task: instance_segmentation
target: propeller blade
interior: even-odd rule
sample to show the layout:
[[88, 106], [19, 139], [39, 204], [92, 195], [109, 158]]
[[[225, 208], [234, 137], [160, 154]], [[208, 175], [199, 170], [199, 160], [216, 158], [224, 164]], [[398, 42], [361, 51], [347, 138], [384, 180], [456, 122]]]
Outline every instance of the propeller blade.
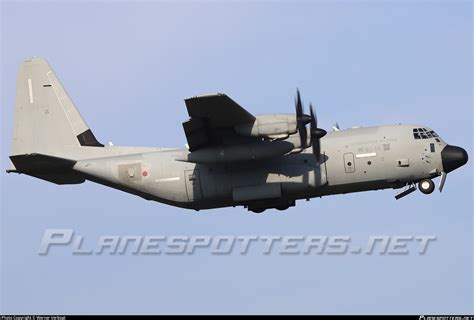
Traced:
[[442, 192], [447, 177], [447, 173], [443, 171], [442, 173], [441, 171], [441, 178], [439, 186], [439, 191]]
[[305, 125], [301, 123], [303, 122], [298, 122], [298, 130], [300, 138], [300, 144], [302, 148], [306, 148], [307, 146], [307, 131]]
[[315, 157], [318, 162], [320, 161], [320, 155], [321, 151], [320, 142], [320, 138], [324, 137], [327, 133], [325, 130], [317, 127], [317, 117], [315, 112], [314, 111], [312, 104], [310, 104], [310, 110], [311, 124], [310, 129], [312, 146], [313, 148], [313, 153]]
[[309, 115], [304, 114], [304, 107], [302, 102], [300, 93], [298, 89], [297, 90], [297, 97], [295, 103], [296, 114], [297, 118], [297, 122], [301, 122], [304, 126], [305, 125], [311, 122], [309, 121], [311, 120]]
[[311, 133], [314, 139], [314, 137], [315, 137], [319, 139], [323, 137], [327, 134], [327, 131], [323, 129], [317, 127], [317, 119], [316, 114], [313, 109], [312, 105], [310, 103], [311, 126]]
[[317, 118], [314, 111], [312, 104], [310, 102], [310, 113], [311, 121], [311, 125], [313, 128], [317, 128]]
[[313, 148], [313, 154], [318, 162], [320, 161], [320, 141], [319, 139], [315, 139], [312, 144]]
[[297, 95], [295, 103], [296, 115], [297, 129], [299, 134], [300, 140], [300, 144], [301, 148], [306, 148], [308, 147], [307, 140], [307, 131], [305, 125], [310, 122], [310, 118], [308, 115], [304, 114], [304, 109], [303, 104], [301, 100], [301, 96], [299, 91], [297, 88]]
[[297, 89], [297, 97], [295, 102], [295, 106], [296, 110], [297, 120], [300, 120], [303, 114], [303, 107], [300, 94], [299, 89]]
[[311, 121], [310, 128], [311, 136], [312, 148], [313, 154], [318, 162], [319, 162], [320, 158], [320, 143], [319, 139], [316, 134], [317, 126], [317, 118], [314, 111], [312, 104], [310, 102], [310, 113]]

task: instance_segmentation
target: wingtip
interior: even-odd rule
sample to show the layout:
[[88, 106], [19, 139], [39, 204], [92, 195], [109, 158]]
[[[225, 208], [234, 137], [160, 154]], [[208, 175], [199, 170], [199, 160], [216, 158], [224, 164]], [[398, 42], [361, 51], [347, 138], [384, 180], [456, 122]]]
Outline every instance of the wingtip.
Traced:
[[206, 98], [220, 96], [226, 96], [226, 94], [217, 92], [219, 93], [207, 93], [194, 96], [186, 98], [185, 100], [190, 100], [195, 99]]

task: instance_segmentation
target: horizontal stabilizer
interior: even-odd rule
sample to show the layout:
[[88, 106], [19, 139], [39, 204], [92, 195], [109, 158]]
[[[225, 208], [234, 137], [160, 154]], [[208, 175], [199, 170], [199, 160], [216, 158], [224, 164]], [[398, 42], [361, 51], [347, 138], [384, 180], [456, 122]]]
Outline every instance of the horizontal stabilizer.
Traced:
[[80, 174], [72, 170], [73, 167], [76, 161], [57, 157], [34, 153], [32, 154], [28, 154], [11, 156], [10, 158], [16, 169], [7, 171], [8, 172], [13, 172], [26, 174], [38, 178], [58, 184], [76, 184], [84, 182], [85, 180]]

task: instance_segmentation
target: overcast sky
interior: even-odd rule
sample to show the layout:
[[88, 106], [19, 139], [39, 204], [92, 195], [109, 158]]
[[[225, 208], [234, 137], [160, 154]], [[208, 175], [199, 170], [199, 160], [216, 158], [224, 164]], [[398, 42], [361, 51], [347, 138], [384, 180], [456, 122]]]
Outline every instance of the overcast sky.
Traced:
[[[344, 195], [302, 201], [285, 212], [270, 210], [261, 215], [251, 214], [241, 207], [195, 212], [151, 202], [92, 183], [62, 187], [26, 176], [1, 173], [1, 313], [410, 313], [473, 313], [472, 161], [448, 176], [444, 192], [427, 196], [417, 192], [397, 202], [393, 197], [397, 191], [391, 190]], [[299, 87], [306, 102], [311, 100], [317, 109], [320, 125], [328, 131], [336, 120], [343, 127], [400, 123], [419, 123], [433, 128], [448, 143], [464, 147], [472, 156], [472, 5], [471, 1], [335, 2], [235, 2], [228, 4], [200, 1], [176, 4], [169, 2], [108, 2], [68, 4], [52, 3], [1, 2], [1, 51], [2, 168], [9, 167], [16, 73], [22, 60], [32, 56], [47, 58], [99, 141], [123, 145], [182, 147], [186, 143], [181, 123], [188, 118], [183, 99], [200, 93], [224, 92], [254, 114], [292, 112], [295, 89]], [[99, 235], [347, 235], [364, 244], [370, 235], [435, 235], [437, 239], [425, 255], [296, 255], [260, 254], [215, 256], [206, 251], [184, 256], [101, 255], [74, 256], [68, 248], [53, 248], [46, 257], [36, 253], [45, 228], [72, 228], [93, 247]]]

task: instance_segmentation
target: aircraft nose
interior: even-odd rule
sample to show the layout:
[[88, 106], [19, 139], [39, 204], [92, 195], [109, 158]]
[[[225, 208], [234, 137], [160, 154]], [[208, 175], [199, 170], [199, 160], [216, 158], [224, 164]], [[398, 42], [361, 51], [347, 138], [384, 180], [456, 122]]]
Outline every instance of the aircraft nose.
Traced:
[[457, 146], [446, 145], [444, 149], [442, 150], [441, 155], [443, 170], [448, 173], [462, 166], [467, 163], [468, 159], [468, 155], [466, 151], [462, 148]]

